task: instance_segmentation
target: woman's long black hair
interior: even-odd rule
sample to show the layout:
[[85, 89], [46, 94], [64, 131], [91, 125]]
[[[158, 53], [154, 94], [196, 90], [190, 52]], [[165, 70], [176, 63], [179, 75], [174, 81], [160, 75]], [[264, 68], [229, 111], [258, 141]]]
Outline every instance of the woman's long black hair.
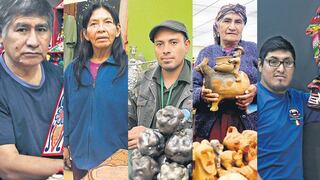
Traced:
[[[93, 48], [91, 42], [83, 38], [81, 41], [78, 56], [75, 61], [73, 69], [74, 73], [78, 86], [78, 87], [83, 86], [85, 86], [81, 83], [81, 79], [80, 77], [81, 73], [85, 66], [85, 65], [89, 58], [93, 57]], [[113, 82], [126, 73], [128, 57], [123, 47], [122, 43], [121, 32], [118, 37], [116, 37], [112, 45], [111, 55], [112, 55], [114, 59], [116, 64], [120, 65], [118, 72], [116, 76], [113, 80]], [[115, 25], [119, 25], [119, 18], [117, 14], [113, 8], [109, 6], [106, 2], [100, 1], [101, 2], [97, 2], [90, 5], [83, 16], [82, 25], [82, 31], [87, 29], [87, 26], [91, 16], [94, 10], [101, 8], [103, 8], [107, 10], [111, 15], [113, 19]]]

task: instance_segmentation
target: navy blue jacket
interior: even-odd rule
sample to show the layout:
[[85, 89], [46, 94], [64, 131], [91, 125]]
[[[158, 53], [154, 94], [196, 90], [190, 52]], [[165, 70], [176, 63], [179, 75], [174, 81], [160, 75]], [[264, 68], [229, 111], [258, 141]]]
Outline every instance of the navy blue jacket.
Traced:
[[119, 69], [119, 67], [111, 56], [108, 60], [101, 64], [97, 73], [96, 81], [94, 82], [89, 69], [89, 60], [81, 74], [81, 81], [84, 86], [78, 87], [73, 71], [74, 63], [70, 64], [66, 70], [65, 75], [65, 102], [64, 106], [65, 112], [65, 124], [64, 141], [65, 146], [69, 146], [71, 152], [71, 156], [77, 168], [88, 170], [98, 165], [120, 148], [127, 149], [128, 137], [127, 133], [128, 131], [127, 123], [128, 115], [127, 111], [128, 107], [127, 103], [128, 93], [128, 83], [127, 68], [125, 75], [113, 81]]

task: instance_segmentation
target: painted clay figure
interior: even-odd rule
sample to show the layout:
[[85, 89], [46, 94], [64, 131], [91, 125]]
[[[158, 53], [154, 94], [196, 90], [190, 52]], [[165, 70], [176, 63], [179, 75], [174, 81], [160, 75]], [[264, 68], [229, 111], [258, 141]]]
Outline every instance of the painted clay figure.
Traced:
[[312, 38], [312, 44], [314, 56], [314, 61], [318, 68], [318, 76], [314, 79], [308, 85], [309, 90], [310, 88], [310, 96], [308, 102], [308, 106], [312, 108], [319, 109], [320, 109], [320, 91], [319, 93], [320, 87], [320, 38], [320, 7], [319, 5], [316, 12], [316, 16], [311, 19], [310, 24], [307, 28], [306, 31], [306, 35], [311, 36]]

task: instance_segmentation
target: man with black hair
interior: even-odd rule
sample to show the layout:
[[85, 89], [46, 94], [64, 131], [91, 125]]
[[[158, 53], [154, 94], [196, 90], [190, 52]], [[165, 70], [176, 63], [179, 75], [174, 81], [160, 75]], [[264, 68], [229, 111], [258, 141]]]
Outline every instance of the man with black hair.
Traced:
[[13, 0], [7, 1], [1, 0], [0, 5], [0, 42], [3, 46], [5, 51], [0, 56], [0, 159], [0, 179], [44, 179], [51, 175], [63, 170], [63, 160], [40, 157], [42, 152], [50, 124], [62, 84], [63, 76], [62, 69], [45, 61], [52, 32], [52, 23], [53, 15], [50, 4], [45, 0]]
[[319, 112], [313, 111], [313, 114], [310, 114], [310, 109], [306, 109], [306, 105], [308, 100], [309, 94], [297, 90], [289, 87], [292, 79], [296, 64], [295, 61], [295, 50], [290, 42], [280, 36], [276, 36], [267, 40], [262, 46], [259, 56], [259, 70], [261, 74], [261, 81], [257, 84], [258, 90], [257, 96], [258, 106], [258, 121], [257, 125], [258, 129], [258, 171], [262, 179], [303, 179], [302, 144], [303, 125], [312, 121], [319, 121]]

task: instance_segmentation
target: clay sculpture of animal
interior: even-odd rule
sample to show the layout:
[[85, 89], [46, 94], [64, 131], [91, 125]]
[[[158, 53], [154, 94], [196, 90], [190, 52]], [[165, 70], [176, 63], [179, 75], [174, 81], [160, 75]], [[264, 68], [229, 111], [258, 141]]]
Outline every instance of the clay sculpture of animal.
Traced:
[[236, 47], [232, 55], [233, 56], [225, 56], [217, 57], [216, 60], [216, 65], [214, 66], [214, 70], [219, 72], [228, 73], [232, 73], [235, 77], [237, 82], [241, 81], [240, 76], [239, 70], [240, 68], [241, 55], [244, 54], [244, 51], [242, 47], [241, 46], [237, 46], [239, 47]]
[[213, 70], [208, 64], [208, 58], [204, 58], [202, 62], [197, 66], [196, 65], [195, 70], [201, 73], [204, 77], [204, 85], [207, 89], [211, 89], [213, 93], [219, 94], [218, 101], [213, 102], [210, 109], [212, 111], [218, 111], [218, 106], [221, 100], [226, 99], [232, 99], [239, 95], [243, 95], [250, 85], [250, 82], [247, 74], [242, 71], [239, 71], [240, 63], [240, 58], [239, 54], [243, 54], [241, 48], [240, 48], [235, 57], [231, 56], [216, 57], [216, 61], [217, 63]]
[[237, 128], [231, 126], [227, 129], [227, 133], [226, 136], [223, 141], [223, 143], [227, 149], [235, 151], [241, 150], [243, 152], [244, 158], [247, 161], [251, 161], [251, 160], [256, 158], [257, 152], [257, 132], [252, 130], [245, 130], [241, 133], [238, 132]]
[[237, 151], [225, 150], [227, 151], [223, 151], [221, 155], [220, 154], [221, 162], [222, 166], [227, 170], [233, 169], [231, 168], [233, 167], [243, 167], [244, 165], [242, 159], [242, 151], [240, 150], [236, 152]]

